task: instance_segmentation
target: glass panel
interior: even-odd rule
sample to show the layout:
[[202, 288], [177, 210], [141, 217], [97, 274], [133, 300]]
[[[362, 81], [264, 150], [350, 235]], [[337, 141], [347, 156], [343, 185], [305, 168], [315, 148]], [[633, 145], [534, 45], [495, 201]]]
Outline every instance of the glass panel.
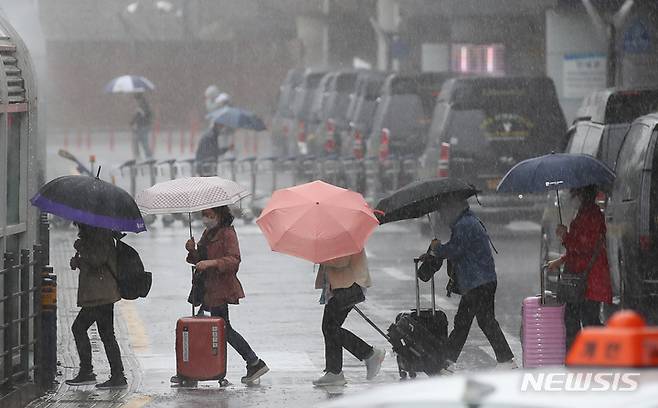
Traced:
[[8, 144], [7, 167], [7, 224], [18, 224], [20, 221], [20, 203], [21, 165], [21, 124], [24, 114], [18, 113], [11, 113], [7, 115], [8, 125]]

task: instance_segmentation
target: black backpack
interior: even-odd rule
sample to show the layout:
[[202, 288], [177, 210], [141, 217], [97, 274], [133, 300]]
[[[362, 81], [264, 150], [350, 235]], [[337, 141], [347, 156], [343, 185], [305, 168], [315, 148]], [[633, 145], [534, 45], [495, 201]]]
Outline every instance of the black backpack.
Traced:
[[121, 297], [128, 300], [133, 300], [142, 297], [146, 297], [150, 290], [152, 282], [152, 274], [146, 271], [140, 257], [138, 252], [131, 246], [121, 241], [119, 237], [116, 237], [117, 269], [115, 277], [117, 281]]

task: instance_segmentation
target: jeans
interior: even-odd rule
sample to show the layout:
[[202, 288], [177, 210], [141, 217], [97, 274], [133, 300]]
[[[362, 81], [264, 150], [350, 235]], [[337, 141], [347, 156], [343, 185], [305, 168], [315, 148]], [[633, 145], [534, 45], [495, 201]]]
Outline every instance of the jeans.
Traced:
[[225, 320], [227, 341], [235, 351], [239, 353], [244, 360], [249, 365], [253, 365], [257, 363], [259, 359], [245, 339], [236, 331], [232, 327], [229, 320], [228, 304], [212, 307], [210, 308], [211, 316], [220, 317]]
[[495, 317], [495, 293], [497, 285], [495, 281], [481, 285], [471, 290], [461, 297], [458, 309], [454, 319], [454, 327], [448, 338], [447, 351], [448, 359], [456, 362], [462, 350], [468, 336], [473, 319], [476, 318], [479, 326], [492, 346], [498, 362], [505, 362], [511, 360], [514, 356]]
[[132, 143], [133, 155], [135, 159], [139, 159], [140, 155], [139, 148], [140, 150], [140, 144], [144, 155], [144, 159], [152, 159], [152, 154], [149, 142], [149, 131], [137, 131], [133, 133]]
[[373, 348], [361, 339], [349, 331], [341, 327], [352, 308], [342, 309], [338, 309], [336, 300], [332, 297], [325, 306], [322, 324], [322, 328], [325, 344], [325, 354], [326, 366], [325, 371], [337, 374], [342, 371], [342, 349], [345, 348], [359, 360], [363, 360], [369, 357], [373, 353]]
[[72, 326], [72, 331], [80, 360], [80, 371], [89, 373], [93, 372], [92, 359], [92, 351], [90, 342], [87, 331], [95, 321], [100, 337], [103, 343], [108, 361], [110, 365], [112, 377], [118, 376], [123, 378], [124, 374], [124, 368], [122, 362], [120, 349], [115, 337], [113, 321], [114, 317], [113, 304], [104, 305], [89, 307], [82, 307], [75, 320]]
[[565, 309], [566, 342], [567, 346], [567, 350], [569, 350], [576, 336], [582, 327], [591, 326], [601, 326], [602, 324], [599, 315], [601, 303], [589, 300], [585, 300], [580, 303], [567, 303]]

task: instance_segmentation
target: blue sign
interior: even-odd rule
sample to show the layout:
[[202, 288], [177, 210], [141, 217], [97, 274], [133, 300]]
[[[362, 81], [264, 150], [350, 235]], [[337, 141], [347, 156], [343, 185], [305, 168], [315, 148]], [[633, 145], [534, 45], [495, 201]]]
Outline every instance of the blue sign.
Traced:
[[623, 47], [625, 52], [638, 54], [641, 53], [645, 53], [649, 51], [651, 47], [651, 36], [648, 28], [640, 19], [636, 19], [627, 29], [624, 33], [623, 40]]
[[390, 53], [392, 58], [401, 59], [405, 59], [410, 55], [411, 51], [409, 45], [398, 37], [394, 36], [390, 44]]

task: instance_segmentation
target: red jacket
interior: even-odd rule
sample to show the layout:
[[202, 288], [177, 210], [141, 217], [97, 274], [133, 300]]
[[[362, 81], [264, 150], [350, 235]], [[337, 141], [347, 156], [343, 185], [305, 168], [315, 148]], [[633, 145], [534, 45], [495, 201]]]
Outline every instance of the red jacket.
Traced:
[[[211, 307], [218, 306], [226, 303], [237, 304], [240, 298], [244, 298], [245, 294], [237, 276], [239, 265], [241, 261], [239, 245], [236, 233], [233, 227], [225, 227], [217, 229], [212, 236], [206, 229], [197, 245], [207, 247], [208, 260], [213, 261], [215, 266], [204, 271], [205, 281], [204, 305]], [[196, 250], [188, 253], [187, 262], [195, 265], [199, 260], [199, 255]]]
[[[585, 296], [587, 300], [612, 303], [612, 294], [611, 281], [605, 241], [606, 227], [603, 213], [597, 205], [593, 203], [579, 209], [577, 215], [571, 223], [562, 245], [566, 248], [566, 253], [563, 257], [565, 262], [566, 269], [573, 273], [583, 272], [589, 264], [598, 244], [600, 248], [597, 258], [589, 274]], [[602, 239], [601, 245], [597, 243]]]

